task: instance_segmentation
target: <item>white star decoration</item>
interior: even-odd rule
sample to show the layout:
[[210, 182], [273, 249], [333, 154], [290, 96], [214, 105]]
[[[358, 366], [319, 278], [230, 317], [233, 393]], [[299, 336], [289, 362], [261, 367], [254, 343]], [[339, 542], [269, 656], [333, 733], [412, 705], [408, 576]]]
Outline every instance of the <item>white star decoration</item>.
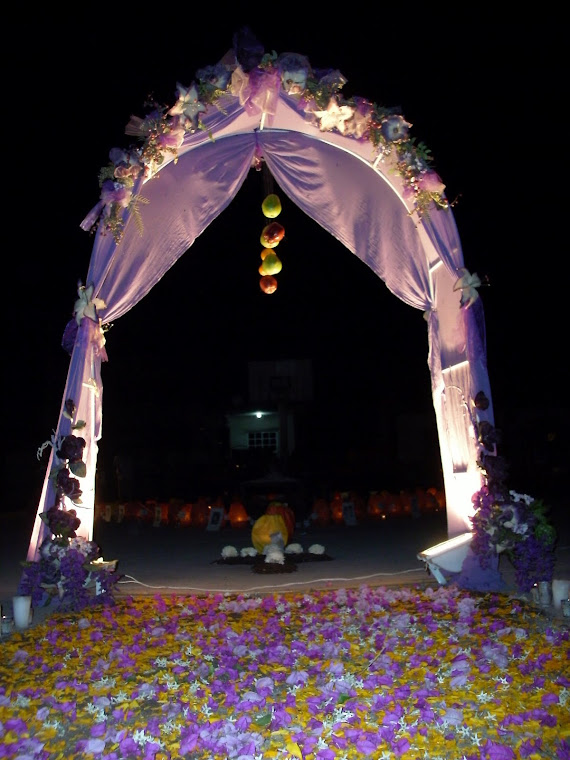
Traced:
[[339, 106], [335, 98], [330, 99], [327, 109], [323, 111], [314, 111], [314, 113], [320, 120], [320, 131], [330, 131], [336, 127], [343, 135], [346, 127], [345, 122], [353, 117], [354, 109], [350, 106]]
[[169, 115], [181, 117], [181, 121], [195, 124], [198, 113], [203, 112], [207, 109], [198, 99], [198, 91], [194, 84], [189, 88], [185, 88], [177, 82], [177, 86], [178, 102], [169, 110]]

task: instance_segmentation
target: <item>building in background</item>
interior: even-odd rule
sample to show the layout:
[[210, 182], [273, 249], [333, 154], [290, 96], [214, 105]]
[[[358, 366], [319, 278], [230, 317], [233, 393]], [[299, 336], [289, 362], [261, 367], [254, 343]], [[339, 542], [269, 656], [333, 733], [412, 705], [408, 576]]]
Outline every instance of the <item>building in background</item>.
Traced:
[[226, 415], [229, 432], [229, 453], [233, 468], [247, 469], [260, 476], [271, 470], [279, 471], [283, 475], [288, 474], [290, 459], [295, 450], [297, 418], [303, 414], [314, 399], [312, 362], [308, 360], [286, 360], [282, 361], [253, 361], [248, 363], [248, 400], [243, 408], [231, 412]]

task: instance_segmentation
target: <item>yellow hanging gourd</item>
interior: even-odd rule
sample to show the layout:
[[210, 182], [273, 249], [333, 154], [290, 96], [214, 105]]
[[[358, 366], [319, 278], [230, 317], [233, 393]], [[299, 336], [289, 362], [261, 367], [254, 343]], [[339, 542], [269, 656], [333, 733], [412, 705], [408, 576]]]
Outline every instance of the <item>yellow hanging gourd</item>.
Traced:
[[267, 195], [262, 204], [262, 212], [266, 218], [274, 218], [278, 216], [281, 212], [282, 208], [280, 198], [274, 193]]
[[275, 253], [272, 252], [263, 258], [261, 266], [259, 268], [259, 273], [263, 275], [274, 275], [280, 272], [282, 268], [282, 262]]

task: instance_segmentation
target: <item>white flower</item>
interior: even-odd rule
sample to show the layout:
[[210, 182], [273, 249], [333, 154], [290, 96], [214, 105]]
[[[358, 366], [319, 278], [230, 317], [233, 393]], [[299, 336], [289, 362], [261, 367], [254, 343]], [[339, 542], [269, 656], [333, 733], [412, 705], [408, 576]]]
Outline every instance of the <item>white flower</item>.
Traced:
[[313, 111], [320, 121], [320, 131], [330, 131], [335, 128], [344, 134], [346, 127], [345, 122], [353, 117], [354, 109], [350, 106], [339, 106], [334, 96], [330, 100], [326, 110], [318, 111]]
[[257, 556], [258, 553], [255, 547], [250, 546], [252, 547], [245, 547], [240, 550], [240, 556], [243, 557], [252, 557]]
[[513, 532], [518, 535], [524, 535], [527, 533], [528, 529], [528, 524], [526, 523], [519, 523], [514, 527], [513, 528]]
[[284, 554], [282, 550], [275, 546], [270, 546], [270, 547], [265, 556], [265, 563], [271, 563], [284, 564], [285, 560]]
[[294, 554], [302, 554], [303, 552], [303, 548], [300, 544], [296, 543], [292, 543], [294, 544], [289, 544], [285, 549], [285, 553]]
[[177, 82], [177, 91], [178, 99], [176, 104], [169, 110], [169, 115], [174, 116], [179, 116], [183, 127], [189, 129], [197, 123], [198, 114], [205, 111], [206, 107], [198, 100], [198, 91], [196, 85], [192, 84], [190, 88], [186, 88]]
[[106, 308], [106, 302], [98, 297], [93, 298], [93, 284], [88, 287], [79, 284], [78, 291], [78, 298], [75, 303], [74, 307], [74, 311], [77, 324], [79, 325], [84, 316], [89, 318], [94, 321], [97, 321], [96, 310]]
[[236, 557], [238, 556], [238, 552], [236, 548], [228, 545], [223, 548], [221, 554], [224, 559]]
[[325, 553], [325, 549], [322, 545], [318, 544], [313, 544], [308, 548], [309, 553], [317, 555], [321, 555]]
[[525, 494], [521, 494], [512, 490], [509, 492], [512, 499], [515, 503], [524, 502], [526, 506], [530, 506], [535, 500], [534, 497]]

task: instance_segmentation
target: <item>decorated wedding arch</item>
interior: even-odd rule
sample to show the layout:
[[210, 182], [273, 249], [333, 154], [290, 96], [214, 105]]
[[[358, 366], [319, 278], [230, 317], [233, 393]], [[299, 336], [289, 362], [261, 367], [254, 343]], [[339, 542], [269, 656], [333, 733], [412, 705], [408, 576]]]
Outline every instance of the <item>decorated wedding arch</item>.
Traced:
[[[481, 282], [465, 268], [460, 240], [443, 182], [431, 166], [429, 150], [410, 136], [410, 125], [397, 109], [385, 108], [360, 97], [343, 98], [342, 89], [346, 81], [338, 70], [315, 70], [303, 54], [266, 52], [246, 29], [235, 35], [232, 48], [218, 63], [198, 70], [189, 86], [176, 85], [176, 101], [168, 106], [158, 104], [144, 117], [131, 117], [125, 133], [137, 141], [129, 149], [111, 149], [109, 165], [100, 172], [101, 197], [80, 226], [96, 234], [85, 284], [80, 284], [72, 319], [65, 329], [63, 344], [71, 358], [62, 401], [27, 557], [35, 561], [48, 530], [40, 515], [54, 504], [57, 491], [82, 520], [77, 534], [91, 541], [93, 532], [97, 452], [102, 433], [102, 364], [106, 359], [104, 330], [137, 304], [193, 244], [197, 237], [230, 205], [252, 168], [268, 171], [281, 192], [375, 272], [393, 294], [425, 315], [429, 349], [427, 359], [439, 438], [450, 539], [471, 529], [472, 496], [484, 483], [479, 466], [481, 425], [494, 423], [487, 368], [483, 307], [476, 288]], [[61, 441], [73, 442], [71, 435], [85, 440], [79, 458], [62, 451]]]

